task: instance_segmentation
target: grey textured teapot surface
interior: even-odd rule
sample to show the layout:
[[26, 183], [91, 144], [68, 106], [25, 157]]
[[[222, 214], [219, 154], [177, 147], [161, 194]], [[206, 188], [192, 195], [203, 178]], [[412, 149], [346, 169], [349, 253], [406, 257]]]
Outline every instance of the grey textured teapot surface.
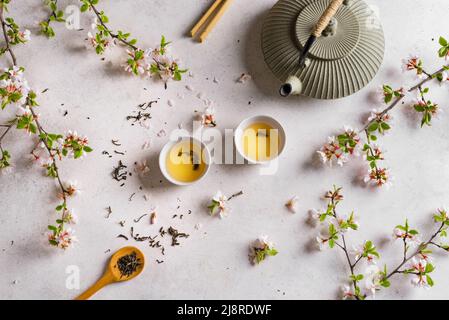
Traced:
[[382, 28], [375, 11], [368, 6], [363, 0], [348, 0], [338, 10], [330, 24], [318, 39], [310, 51], [308, 60], [305, 67], [299, 68], [299, 58], [302, 47], [306, 42], [319, 18], [332, 0], [280, 0], [270, 11], [264, 23], [262, 33], [262, 49], [266, 63], [278, 79], [283, 82], [296, 77], [300, 80], [301, 86], [297, 92], [311, 97], [323, 99], [335, 99], [351, 95], [364, 87], [373, 79], [381, 65], [384, 54], [384, 36]]

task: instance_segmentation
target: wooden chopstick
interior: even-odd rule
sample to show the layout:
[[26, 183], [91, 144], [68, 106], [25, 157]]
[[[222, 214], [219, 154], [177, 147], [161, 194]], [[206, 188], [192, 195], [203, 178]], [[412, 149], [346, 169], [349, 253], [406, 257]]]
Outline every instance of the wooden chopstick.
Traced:
[[191, 37], [195, 36], [195, 35], [201, 27], [215, 10], [222, 1], [223, 0], [216, 0], [207, 11], [200, 19], [192, 29], [190, 32]]
[[[200, 34], [198, 38], [199, 42], [203, 42], [218, 22], [228, 8], [232, 1], [233, 0], [216, 0], [214, 4], [210, 8], [194, 27], [191, 31], [192, 38], [198, 31], [205, 22], [215, 13], [215, 14], [210, 20], [207, 24], [204, 29]], [[222, 4], [218, 10], [217, 11], [217, 7]]]

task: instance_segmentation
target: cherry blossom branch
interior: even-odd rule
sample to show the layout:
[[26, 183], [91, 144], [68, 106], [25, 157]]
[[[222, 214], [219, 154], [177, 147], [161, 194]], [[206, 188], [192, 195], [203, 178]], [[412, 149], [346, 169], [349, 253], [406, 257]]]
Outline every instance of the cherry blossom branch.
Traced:
[[109, 34], [112, 38], [116, 39], [125, 45], [129, 47], [134, 50], [138, 50], [138, 47], [133, 44], [137, 41], [135, 40], [131, 40], [131, 42], [125, 39], [121, 33], [119, 34], [112, 31], [111, 30], [106, 24], [104, 20], [107, 20], [107, 18], [105, 19], [104, 13], [99, 11], [94, 5], [91, 0], [85, 0], [84, 3], [88, 3], [89, 4], [89, 8], [94, 12], [100, 24]]
[[41, 28], [41, 32], [47, 36], [49, 38], [51, 38], [55, 36], [55, 32], [54, 30], [51, 26], [51, 22], [65, 22], [64, 16], [64, 12], [63, 11], [58, 9], [58, 0], [44, 0], [45, 4], [47, 5], [50, 10], [50, 14], [46, 20], [40, 22], [39, 25]]
[[99, 2], [96, 0], [79, 0], [82, 2], [81, 11], [84, 12], [91, 10], [95, 15], [95, 19], [92, 25], [95, 35], [88, 31], [88, 40], [98, 55], [102, 54], [117, 41], [126, 47], [127, 58], [126, 62], [123, 66], [125, 70], [137, 76], [142, 75], [147, 75], [151, 77], [155, 75], [163, 81], [166, 89], [168, 80], [180, 81], [183, 75], [188, 69], [180, 69], [178, 60], [168, 56], [167, 51], [170, 42], [167, 42], [164, 36], [161, 37], [160, 45], [154, 49], [143, 50], [136, 45], [138, 39], [130, 39], [131, 34], [120, 30], [114, 31], [107, 26], [109, 19], [104, 12], [97, 9], [96, 4]]
[[208, 206], [209, 214], [212, 216], [218, 215], [220, 218], [224, 218], [228, 215], [229, 209], [228, 202], [234, 198], [235, 198], [244, 194], [242, 190], [233, 194], [229, 197], [226, 197], [221, 191], [217, 191], [217, 192], [213, 198]]
[[438, 236], [439, 236], [443, 229], [446, 225], [445, 222], [442, 222], [437, 230], [429, 239], [429, 240], [419, 245], [417, 250], [414, 253], [407, 257], [407, 246], [406, 237], [403, 238], [404, 248], [404, 257], [402, 262], [392, 271], [387, 275], [386, 275], [385, 279], [389, 279], [390, 278], [394, 275], [398, 273], [403, 273], [405, 272], [400, 270], [406, 263], [415, 257], [420, 254], [430, 245], [434, 245], [446, 251], [448, 250], [444, 246], [434, 243], [433, 240]]
[[[430, 261], [432, 251], [427, 248], [431, 245], [449, 252], [449, 245], [442, 244], [435, 241], [437, 237], [446, 237], [449, 226], [449, 217], [446, 211], [442, 209], [438, 209], [437, 213], [433, 215], [434, 221], [440, 225], [426, 242], [420, 242], [418, 236], [420, 232], [411, 228], [406, 220], [404, 225], [397, 225], [394, 230], [394, 239], [401, 239], [403, 246], [402, 261], [389, 273], [385, 265], [382, 271], [375, 263], [375, 259], [381, 258], [376, 248], [371, 241], [367, 241], [350, 251], [347, 246], [346, 235], [348, 231], [357, 230], [358, 226], [354, 219], [353, 213], [345, 217], [338, 215], [336, 210], [338, 203], [344, 199], [340, 189], [334, 186], [333, 190], [326, 192], [325, 197], [328, 201], [327, 210], [311, 210], [311, 217], [315, 220], [327, 225], [327, 235], [320, 234], [316, 239], [321, 249], [339, 247], [344, 253], [349, 269], [349, 275], [350, 285], [343, 286], [343, 297], [359, 300], [363, 300], [369, 296], [374, 296], [376, 291], [390, 286], [389, 279], [396, 274], [407, 274], [414, 275], [412, 282], [415, 286], [431, 287], [434, 283], [430, 275], [435, 268]], [[364, 273], [359, 273], [356, 269], [362, 261], [366, 262], [367, 267]], [[412, 254], [408, 255], [409, 248], [416, 243], [417, 248]], [[366, 287], [360, 286], [363, 279]]]
[[[334, 243], [343, 250], [350, 270], [354, 292], [358, 291], [357, 281], [357, 277], [355, 273], [355, 267], [361, 259], [361, 257], [357, 258], [354, 263], [351, 260], [347, 246], [345, 236], [344, 234], [341, 234], [341, 237], [343, 245], [342, 245], [337, 242]], [[338, 189], [334, 189], [334, 192], [328, 192], [328, 199], [330, 196], [331, 209], [332, 215], [338, 222], [338, 216], [336, 210], [339, 201], [338, 199], [336, 203], [336, 199], [340, 196]], [[361, 300], [356, 294], [355, 299], [357, 300]], [[334, 237], [336, 234], [330, 236]]]
[[[350, 270], [351, 277], [352, 279], [352, 283], [354, 291], [358, 290], [357, 289], [357, 285], [356, 276], [354, 270], [354, 269], [356, 262], [353, 264], [351, 261], [344, 236], [343, 234], [342, 237], [343, 246], [338, 243], [336, 243], [337, 246], [343, 250], [349, 266]], [[361, 299], [357, 296], [355, 296], [356, 301]]]
[[50, 10], [50, 14], [47, 19], [39, 23], [40, 29], [41, 27], [41, 32], [47, 36], [49, 38], [56, 36], [54, 30], [51, 26], [51, 22], [65, 22], [64, 15], [63, 11], [58, 9], [58, 0], [46, 0], [45, 3], [49, 8]]
[[[446, 64], [436, 71], [432, 73], [427, 72], [423, 66], [423, 61], [417, 57], [412, 57], [404, 61], [403, 69], [407, 71], [414, 71], [420, 77], [425, 77], [413, 86], [407, 89], [402, 88], [395, 90], [390, 85], [383, 85], [383, 102], [388, 106], [382, 110], [372, 110], [366, 122], [363, 126], [361, 130], [356, 130], [349, 127], [345, 126], [344, 132], [336, 136], [329, 137], [327, 142], [322, 146], [318, 152], [323, 163], [327, 163], [331, 165], [334, 162], [341, 166], [346, 162], [354, 155], [362, 154], [368, 165], [367, 172], [363, 178], [365, 183], [375, 186], [390, 186], [392, 177], [388, 168], [379, 165], [379, 162], [384, 160], [383, 150], [376, 143], [379, 136], [384, 134], [391, 129], [391, 111], [399, 105], [406, 98], [405, 90], [409, 93], [418, 90], [420, 96], [417, 102], [413, 103], [413, 108], [417, 113], [421, 114], [421, 128], [425, 125], [431, 126], [431, 119], [438, 114], [439, 106], [428, 99], [424, 96], [429, 92], [429, 88], [423, 88], [425, 84], [434, 79], [440, 82], [449, 82], [449, 65]], [[440, 57], [449, 57], [449, 43], [441, 36], [438, 43], [442, 46], [438, 53]], [[360, 138], [363, 133], [364, 139]]]
[[[17, 66], [17, 60], [11, 45], [28, 42], [29, 38], [29, 32], [20, 31], [19, 27], [11, 17], [5, 18], [4, 11], [6, 3], [2, 2], [0, 6], [0, 21], [6, 46], [2, 53], [8, 52], [13, 62], [13, 66], [0, 75], [2, 82], [0, 89], [2, 109], [11, 104], [19, 105], [19, 109], [15, 119], [8, 124], [5, 131], [0, 137], [0, 143], [14, 125], [30, 134], [37, 134], [40, 143], [31, 153], [34, 159], [39, 161], [42, 167], [46, 168], [48, 176], [56, 179], [60, 190], [59, 196], [62, 200], [61, 204], [56, 207], [56, 211], [61, 212], [60, 218], [56, 220], [56, 226], [50, 224], [49, 244], [65, 249], [75, 241], [72, 230], [64, 228], [66, 223], [75, 223], [74, 213], [67, 208], [67, 197], [75, 195], [77, 190], [72, 182], [65, 186], [62, 181], [57, 162], [66, 156], [73, 155], [75, 159], [92, 150], [88, 145], [87, 138], [78, 137], [76, 133], [69, 132], [66, 136], [49, 133], [42, 127], [35, 109], [38, 105], [35, 94], [29, 87], [23, 75], [25, 69]], [[0, 162], [0, 170], [11, 166], [9, 153], [0, 146], [1, 155]], [[44, 149], [49, 159], [41, 159], [41, 155], [36, 153], [38, 148]]]
[[[55, 173], [55, 176], [58, 182], [59, 187], [61, 192], [60, 194], [63, 199], [63, 203], [65, 207], [67, 203], [67, 196], [68, 192], [64, 186], [62, 182], [57, 164], [56, 159], [52, 151], [52, 149], [49, 145], [47, 140], [45, 139], [40, 138], [40, 140], [44, 145], [49, 155], [52, 162], [52, 164], [51, 165]], [[32, 107], [30, 110], [32, 114], [40, 137], [42, 136], [46, 136], [48, 135], [46, 131], [45, 131], [38, 120], [38, 117]]]
[[[447, 65], [430, 74], [423, 70], [423, 72], [428, 76], [407, 90], [408, 93], [415, 91], [420, 88], [425, 84], [430, 81], [436, 78], [437, 75], [440, 74], [449, 68], [449, 65]], [[397, 106], [405, 97], [405, 96], [406, 95], [402, 94], [400, 96], [396, 97], [392, 103], [386, 108], [379, 113], [379, 117], [381, 118]], [[370, 121], [358, 132], [361, 133], [367, 130], [369, 126], [373, 124], [376, 120], [377, 119], [374, 119]]]
[[[16, 65], [17, 62], [16, 57], [13, 51], [12, 51], [10, 43], [9, 38], [7, 35], [6, 27], [6, 23], [4, 17], [4, 4], [0, 5], [0, 19], [2, 27], [2, 31], [5, 39], [6, 48], [5, 46], [4, 51], [9, 53], [12, 60], [13, 65]], [[0, 137], [0, 149], [1, 155], [0, 162], [0, 168], [3, 168], [9, 165], [9, 153], [8, 153], [3, 149], [2, 142], [3, 140], [10, 131], [13, 126], [16, 123], [12, 122], [10, 124], [2, 126], [6, 128], [6, 129], [2, 134]]]
[[[37, 115], [32, 107], [30, 107], [30, 111], [32, 115], [38, 131], [39, 133], [40, 140], [45, 146], [52, 161], [52, 166], [61, 191], [61, 195], [63, 199], [64, 208], [66, 207], [67, 201], [67, 191], [62, 183], [58, 167], [56, 163], [56, 160], [52, 152], [52, 150], [49, 146], [47, 140], [42, 138], [42, 136], [46, 136], [47, 134], [43, 128], [38, 120], [38, 116]], [[4, 10], [3, 5], [0, 9], [0, 19], [2, 26], [3, 36], [6, 44], [6, 48], [10, 55], [14, 66], [18, 65], [17, 64], [17, 59], [9, 43], [9, 38], [6, 31], [4, 15], [3, 10]], [[0, 145], [3, 138], [8, 133], [15, 123], [11, 123], [5, 132], [0, 137]], [[33, 102], [27, 97], [27, 105], [32, 106]], [[63, 215], [60, 219], [63, 220]]]

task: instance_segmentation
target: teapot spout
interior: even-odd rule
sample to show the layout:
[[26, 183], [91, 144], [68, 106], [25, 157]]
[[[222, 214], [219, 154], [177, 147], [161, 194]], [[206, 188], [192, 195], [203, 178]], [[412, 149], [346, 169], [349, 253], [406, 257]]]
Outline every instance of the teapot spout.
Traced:
[[286, 97], [292, 95], [297, 95], [301, 94], [303, 86], [301, 81], [298, 77], [294, 76], [289, 76], [286, 81], [280, 88], [279, 92], [281, 96]]

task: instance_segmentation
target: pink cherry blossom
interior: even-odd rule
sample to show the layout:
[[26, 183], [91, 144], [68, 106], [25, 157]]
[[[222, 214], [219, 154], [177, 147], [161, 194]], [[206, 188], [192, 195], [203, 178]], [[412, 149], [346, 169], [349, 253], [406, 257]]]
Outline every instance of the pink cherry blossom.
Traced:
[[343, 152], [338, 143], [336, 140], [335, 136], [331, 136], [333, 137], [328, 137], [328, 139], [327, 143], [323, 145], [319, 151], [316, 152], [320, 155], [321, 161], [325, 164], [327, 164], [332, 167], [333, 163], [336, 162], [339, 166], [343, 166], [343, 164], [347, 161], [347, 157], [346, 156]]

